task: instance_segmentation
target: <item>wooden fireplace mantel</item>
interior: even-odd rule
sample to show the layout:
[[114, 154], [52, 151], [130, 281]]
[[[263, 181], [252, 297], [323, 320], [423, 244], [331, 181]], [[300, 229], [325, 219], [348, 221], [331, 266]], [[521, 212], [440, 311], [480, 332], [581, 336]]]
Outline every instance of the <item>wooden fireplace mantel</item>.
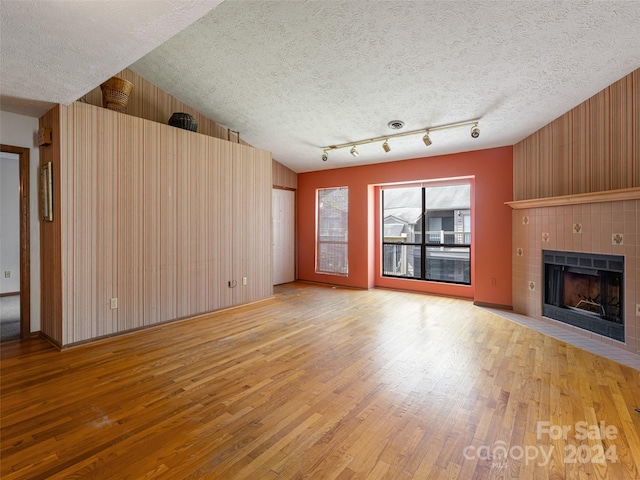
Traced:
[[504, 203], [515, 210], [520, 209], [549, 207], [582, 204], [627, 200], [633, 200], [640, 199], [640, 187], [631, 188], [570, 195], [506, 202]]

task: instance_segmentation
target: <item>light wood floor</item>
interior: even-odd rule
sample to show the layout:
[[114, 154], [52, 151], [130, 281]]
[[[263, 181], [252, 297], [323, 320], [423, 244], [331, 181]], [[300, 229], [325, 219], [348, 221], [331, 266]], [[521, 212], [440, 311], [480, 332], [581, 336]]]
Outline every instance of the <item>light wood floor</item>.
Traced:
[[[38, 339], [2, 344], [1, 479], [287, 479], [622, 479], [640, 479], [640, 413], [640, 372], [566, 344], [499, 317], [462, 300], [382, 290], [358, 291], [299, 283], [277, 287], [274, 300], [135, 333], [60, 352]], [[604, 438], [581, 438], [584, 429], [593, 436], [603, 421]]]

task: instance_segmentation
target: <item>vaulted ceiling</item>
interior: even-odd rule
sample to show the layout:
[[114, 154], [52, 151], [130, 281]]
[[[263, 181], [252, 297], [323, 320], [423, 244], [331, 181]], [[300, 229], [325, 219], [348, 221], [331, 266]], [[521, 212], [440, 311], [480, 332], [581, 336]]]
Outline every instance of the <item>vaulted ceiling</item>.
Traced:
[[[4, 0], [0, 5], [1, 61], [0, 108], [38, 117], [54, 103], [71, 103], [115, 73], [127, 67], [224, 126], [240, 132], [241, 138], [256, 147], [271, 151], [276, 159], [298, 172], [459, 152], [514, 144], [640, 66], [640, 2], [611, 0], [561, 1], [411, 1], [333, 0], [299, 1], [269, 0], [139, 1], [134, 2], [84, 1], [57, 2]], [[408, 131], [480, 118], [480, 137], [472, 140], [468, 127], [432, 132], [432, 145], [426, 148], [420, 135], [390, 140], [387, 154], [378, 143], [358, 147], [361, 156], [353, 158], [347, 149], [329, 152], [328, 161], [321, 161], [322, 147], [392, 134], [387, 122], [401, 119]]]

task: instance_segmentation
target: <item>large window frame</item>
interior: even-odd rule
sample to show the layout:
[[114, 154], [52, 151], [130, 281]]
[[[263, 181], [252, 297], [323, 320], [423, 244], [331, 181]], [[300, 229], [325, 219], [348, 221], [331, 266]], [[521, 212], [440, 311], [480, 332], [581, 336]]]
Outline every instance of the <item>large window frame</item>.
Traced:
[[[380, 214], [381, 220], [381, 275], [385, 277], [464, 285], [471, 285], [472, 248], [471, 191], [470, 182], [448, 184], [436, 183], [432, 185], [426, 184], [394, 185], [393, 188], [420, 189], [420, 206], [412, 205], [414, 210], [419, 210], [418, 219], [411, 225], [409, 221], [400, 232], [398, 224], [392, 229], [386, 220], [394, 215], [386, 215], [395, 208], [385, 209], [385, 187], [381, 188]], [[469, 189], [469, 206], [451, 205], [450, 209], [433, 210], [427, 202], [427, 190], [431, 188], [465, 186]]]
[[316, 252], [315, 273], [322, 274], [348, 276], [348, 187], [317, 188], [316, 195]]

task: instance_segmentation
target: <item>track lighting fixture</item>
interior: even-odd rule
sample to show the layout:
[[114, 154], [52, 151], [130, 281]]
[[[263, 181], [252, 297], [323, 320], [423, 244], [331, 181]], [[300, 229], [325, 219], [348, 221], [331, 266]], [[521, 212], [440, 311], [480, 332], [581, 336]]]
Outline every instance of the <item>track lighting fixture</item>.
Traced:
[[[429, 134], [435, 131], [463, 127], [467, 127], [471, 126], [471, 138], [478, 138], [480, 134], [480, 130], [478, 125], [480, 119], [441, 125], [388, 135], [357, 141], [323, 147], [322, 161], [328, 161], [328, 151], [350, 147], [350, 153], [356, 158], [359, 154], [355, 146], [378, 142], [383, 142], [382, 147], [384, 151], [388, 153], [391, 149], [388, 140], [394, 138], [420, 134], [424, 133], [422, 140], [427, 147], [433, 144]], [[395, 129], [402, 128], [403, 122], [395, 120], [389, 123], [389, 127]]]

